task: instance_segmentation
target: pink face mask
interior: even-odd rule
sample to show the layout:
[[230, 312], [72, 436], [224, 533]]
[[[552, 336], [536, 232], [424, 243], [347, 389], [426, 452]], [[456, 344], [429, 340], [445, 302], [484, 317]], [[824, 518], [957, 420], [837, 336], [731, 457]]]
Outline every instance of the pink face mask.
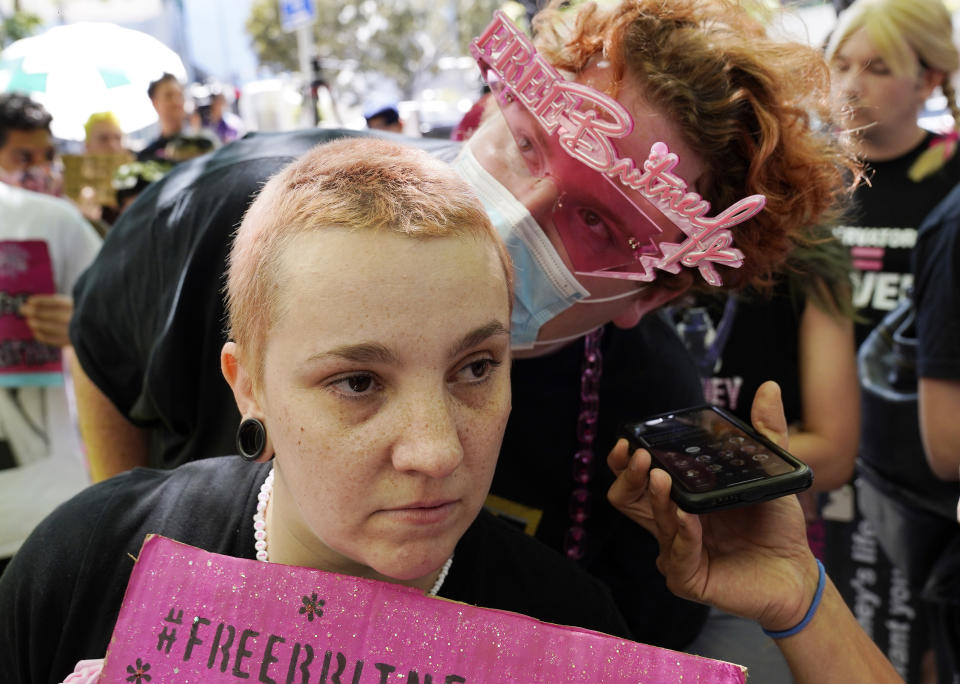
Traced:
[[628, 136], [635, 125], [628, 111], [613, 98], [589, 86], [567, 80], [537, 52], [527, 37], [499, 10], [485, 32], [471, 43], [471, 51], [501, 110], [530, 173], [539, 178], [548, 178], [557, 186], [560, 195], [553, 211], [553, 222], [578, 275], [648, 281], [655, 279], [658, 269], [677, 274], [681, 266], [696, 267], [707, 282], [716, 286], [723, 284], [714, 264], [736, 268], [742, 264], [743, 254], [734, 245], [730, 228], [756, 215], [765, 205], [764, 195], [748, 196], [710, 218], [710, 205], [673, 171], [679, 159], [660, 141], [651, 146], [649, 157], [638, 165], [633, 159], [619, 155], [614, 140]]

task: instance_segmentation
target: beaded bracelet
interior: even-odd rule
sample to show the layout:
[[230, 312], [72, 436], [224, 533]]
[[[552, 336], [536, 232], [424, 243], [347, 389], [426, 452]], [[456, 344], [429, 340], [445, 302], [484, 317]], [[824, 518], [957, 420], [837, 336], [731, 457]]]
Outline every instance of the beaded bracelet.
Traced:
[[789, 637], [796, 634], [805, 628], [814, 616], [820, 604], [825, 585], [826, 577], [824, 566], [818, 558], [817, 561], [819, 573], [818, 585], [810, 607], [802, 620], [795, 627], [781, 631], [771, 631], [763, 629], [764, 634], [775, 639], [779, 639]]

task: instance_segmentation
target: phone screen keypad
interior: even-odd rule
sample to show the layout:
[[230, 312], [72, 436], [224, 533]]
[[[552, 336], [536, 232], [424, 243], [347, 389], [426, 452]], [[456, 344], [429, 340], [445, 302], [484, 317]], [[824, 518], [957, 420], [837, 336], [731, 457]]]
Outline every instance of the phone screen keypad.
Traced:
[[688, 490], [697, 493], [711, 491], [791, 472], [795, 467], [763, 444], [711, 411], [706, 410], [696, 413], [664, 417], [635, 426], [636, 434], [648, 445], [648, 449], [657, 461]]

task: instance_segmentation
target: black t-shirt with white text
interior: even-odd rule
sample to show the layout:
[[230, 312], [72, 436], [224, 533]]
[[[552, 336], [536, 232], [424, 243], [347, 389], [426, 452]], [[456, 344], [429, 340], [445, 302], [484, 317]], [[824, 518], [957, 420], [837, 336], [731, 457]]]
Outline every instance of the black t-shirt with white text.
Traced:
[[912, 287], [911, 254], [916, 243], [918, 230], [925, 217], [960, 181], [960, 154], [956, 154], [940, 169], [917, 183], [909, 179], [906, 172], [937, 137], [931, 132], [910, 152], [893, 160], [867, 163], [866, 173], [870, 183], [859, 185], [854, 194], [854, 207], [844, 223], [834, 228], [834, 234], [850, 250], [853, 267], [853, 303], [859, 314], [867, 320], [856, 323], [856, 341], [858, 348], [867, 335]]

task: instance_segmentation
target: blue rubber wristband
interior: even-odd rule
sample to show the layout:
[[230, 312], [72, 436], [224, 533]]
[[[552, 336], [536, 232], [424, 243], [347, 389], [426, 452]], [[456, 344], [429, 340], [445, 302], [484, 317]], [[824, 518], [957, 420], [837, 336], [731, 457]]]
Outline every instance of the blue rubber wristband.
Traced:
[[764, 634], [775, 639], [779, 639], [793, 636], [805, 628], [813, 618], [820, 604], [825, 585], [826, 575], [824, 567], [820, 560], [816, 559], [819, 573], [818, 585], [810, 607], [801, 622], [792, 628], [782, 631], [771, 631], [763, 629]]

